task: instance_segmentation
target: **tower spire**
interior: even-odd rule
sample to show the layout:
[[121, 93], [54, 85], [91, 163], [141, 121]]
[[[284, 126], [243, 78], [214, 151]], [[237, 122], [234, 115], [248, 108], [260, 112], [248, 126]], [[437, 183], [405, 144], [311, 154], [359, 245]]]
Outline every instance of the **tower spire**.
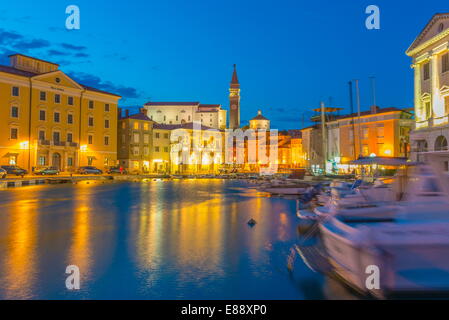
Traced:
[[233, 86], [238, 87], [239, 85], [238, 77], [237, 75], [236, 64], [233, 65], [234, 69], [231, 82], [231, 86]]

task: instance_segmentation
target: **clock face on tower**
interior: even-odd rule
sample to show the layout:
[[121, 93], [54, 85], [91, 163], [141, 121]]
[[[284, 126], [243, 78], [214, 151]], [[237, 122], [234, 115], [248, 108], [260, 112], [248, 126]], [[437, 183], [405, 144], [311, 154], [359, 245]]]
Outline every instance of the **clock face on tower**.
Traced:
[[237, 105], [232, 105], [231, 108], [232, 110], [236, 110], [237, 109]]

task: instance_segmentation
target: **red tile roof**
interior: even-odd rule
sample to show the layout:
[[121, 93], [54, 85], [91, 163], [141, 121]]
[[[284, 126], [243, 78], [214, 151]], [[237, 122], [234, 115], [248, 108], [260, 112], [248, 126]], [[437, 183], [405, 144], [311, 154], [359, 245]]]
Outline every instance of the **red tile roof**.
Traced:
[[[406, 111], [405, 110], [394, 107], [388, 107], [386, 108], [382, 108], [378, 109], [376, 113], [372, 113], [371, 110], [361, 112], [360, 115], [361, 116], [373, 115], [374, 116], [380, 114], [392, 112], [401, 112], [410, 113]], [[353, 113], [351, 114], [339, 116], [336, 117], [336, 120], [351, 118], [358, 117], [358, 113]]]
[[181, 106], [179, 105], [192, 106], [198, 105], [201, 103], [197, 102], [148, 102], [144, 104], [148, 106]]
[[[167, 130], [182, 129], [193, 129], [193, 124], [191, 121], [190, 123], [180, 124], [163, 124], [155, 123], [153, 127], [155, 129], [163, 129]], [[201, 130], [207, 130], [211, 129], [216, 130], [218, 130], [207, 126], [201, 125], [202, 126], [197, 126], [201, 128]]]
[[152, 121], [148, 116], [142, 113], [138, 113], [136, 114], [130, 115], [123, 117], [122, 117], [118, 120], [129, 119], [141, 120], [148, 121]]

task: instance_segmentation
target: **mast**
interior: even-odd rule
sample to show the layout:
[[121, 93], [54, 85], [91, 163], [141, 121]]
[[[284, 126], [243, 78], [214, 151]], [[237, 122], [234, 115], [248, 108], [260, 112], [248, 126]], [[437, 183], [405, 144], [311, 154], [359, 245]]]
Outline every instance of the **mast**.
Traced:
[[358, 119], [358, 130], [359, 148], [359, 156], [363, 155], [362, 154], [362, 144], [361, 137], [362, 139], [361, 130], [361, 121], [360, 116], [361, 118], [360, 103], [360, 97], [359, 84], [359, 80], [355, 80], [356, 90], [357, 109]]
[[325, 116], [325, 106], [324, 102], [321, 102], [321, 117], [322, 137], [322, 144], [323, 164], [323, 174], [326, 174], [327, 154], [327, 139], [326, 130], [325, 125], [326, 127]]

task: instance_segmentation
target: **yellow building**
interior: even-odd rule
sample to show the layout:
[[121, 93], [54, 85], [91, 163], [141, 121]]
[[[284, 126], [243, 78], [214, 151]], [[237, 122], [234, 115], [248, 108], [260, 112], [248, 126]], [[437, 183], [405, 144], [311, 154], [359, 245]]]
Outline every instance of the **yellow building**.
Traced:
[[34, 168], [48, 166], [54, 166], [63, 171], [70, 171], [79, 166], [92, 165], [101, 168], [105, 168], [116, 164], [117, 134], [117, 103], [121, 96], [99, 90], [77, 83], [59, 69], [57, 64], [19, 54], [10, 55], [10, 66], [0, 66], [0, 135], [0, 165], [17, 165], [30, 171]]

